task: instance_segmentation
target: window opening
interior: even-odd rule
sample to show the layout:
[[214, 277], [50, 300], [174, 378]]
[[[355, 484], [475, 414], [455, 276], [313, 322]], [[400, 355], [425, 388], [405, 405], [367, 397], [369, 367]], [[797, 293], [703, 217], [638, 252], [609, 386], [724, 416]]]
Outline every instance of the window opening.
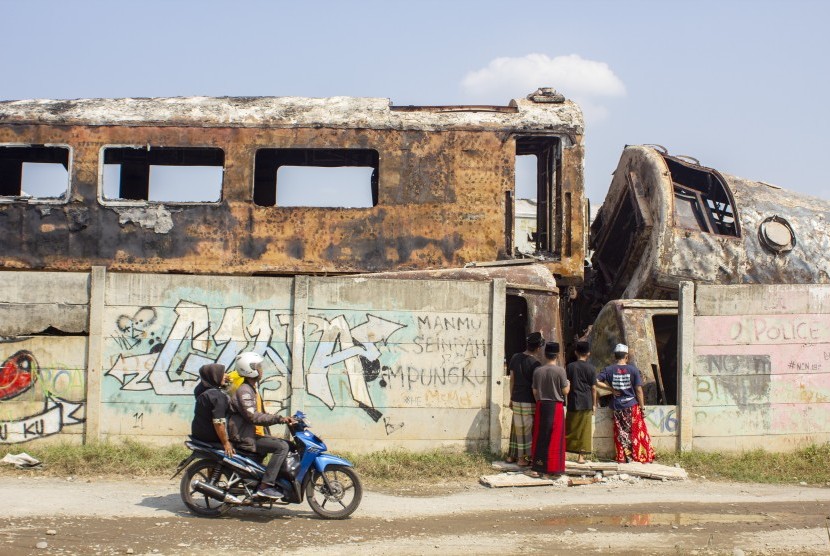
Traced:
[[[538, 252], [557, 254], [561, 230], [561, 200], [556, 197], [556, 189], [558, 166], [558, 139], [547, 137], [518, 137], [516, 141], [516, 199], [514, 233], [517, 248], [523, 252]], [[535, 223], [533, 217], [525, 217], [519, 212], [535, 214]], [[527, 247], [521, 247], [526, 242]]]
[[136, 200], [156, 202], [215, 202], [221, 200], [224, 165], [224, 151], [218, 148], [190, 147], [146, 147], [108, 147], [104, 149], [104, 159], [102, 193], [103, 200]]
[[739, 237], [739, 231], [735, 216], [734, 205], [725, 182], [714, 171], [692, 167], [670, 158], [665, 158], [673, 180], [675, 224], [681, 228], [697, 230], [709, 233]]
[[293, 149], [259, 149], [256, 154], [253, 198], [256, 205], [265, 206], [320, 207], [331, 208], [366, 208], [376, 206], [378, 202], [379, 156], [377, 150], [363, 149]]
[[65, 199], [69, 188], [69, 148], [48, 146], [0, 146], [0, 196], [9, 197], [41, 199]]
[[656, 348], [658, 357], [659, 369], [653, 369], [655, 378], [658, 382], [658, 390], [662, 390], [663, 404], [668, 405], [677, 405], [677, 374], [678, 320], [677, 315], [653, 315], [652, 320]]

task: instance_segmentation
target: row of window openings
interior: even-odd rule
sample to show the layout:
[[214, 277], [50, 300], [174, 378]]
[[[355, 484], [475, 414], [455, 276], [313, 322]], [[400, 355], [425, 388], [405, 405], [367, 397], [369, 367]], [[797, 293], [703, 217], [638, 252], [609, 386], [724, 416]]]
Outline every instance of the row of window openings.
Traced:
[[[255, 158], [254, 202], [262, 206], [371, 207], [377, 205], [378, 173], [378, 152], [366, 149], [259, 149]], [[224, 169], [224, 151], [216, 148], [144, 148], [121, 147], [103, 149], [102, 196], [103, 201], [200, 202], [220, 202]], [[0, 146], [0, 197], [48, 200], [64, 200], [69, 188], [69, 148], [49, 146]], [[536, 156], [517, 156], [516, 175], [516, 198], [536, 204]]]

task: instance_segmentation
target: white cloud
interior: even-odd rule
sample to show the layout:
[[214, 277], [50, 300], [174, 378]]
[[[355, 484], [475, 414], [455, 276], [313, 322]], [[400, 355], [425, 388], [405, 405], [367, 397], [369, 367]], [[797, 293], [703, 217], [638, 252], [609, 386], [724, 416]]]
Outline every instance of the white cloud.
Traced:
[[625, 96], [625, 86], [606, 63], [585, 59], [575, 54], [551, 58], [545, 54], [533, 53], [522, 57], [502, 57], [494, 59], [484, 68], [470, 72], [462, 79], [461, 88], [465, 95], [473, 99], [502, 103], [512, 98], [521, 98], [543, 86], [553, 87], [582, 106], [587, 118], [596, 121], [604, 119], [609, 111], [600, 101], [604, 98]]

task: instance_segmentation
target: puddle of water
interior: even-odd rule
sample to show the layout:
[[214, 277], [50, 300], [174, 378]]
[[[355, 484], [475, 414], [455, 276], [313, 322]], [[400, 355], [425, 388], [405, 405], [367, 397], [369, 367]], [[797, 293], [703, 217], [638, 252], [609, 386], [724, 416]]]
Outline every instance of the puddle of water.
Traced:
[[766, 515], [750, 514], [682, 513], [635, 513], [637, 514], [601, 515], [585, 517], [561, 517], [545, 520], [545, 524], [557, 526], [577, 526], [610, 525], [635, 527], [642, 526], [669, 525], [681, 526], [720, 523], [724, 524], [735, 523], [754, 523], [766, 521], [771, 517]]

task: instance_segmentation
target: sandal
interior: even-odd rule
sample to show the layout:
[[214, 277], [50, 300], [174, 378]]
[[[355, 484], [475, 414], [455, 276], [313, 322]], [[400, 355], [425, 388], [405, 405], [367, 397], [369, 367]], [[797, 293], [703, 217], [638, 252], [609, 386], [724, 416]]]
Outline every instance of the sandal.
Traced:
[[505, 460], [506, 463], [513, 464], [517, 462], [516, 458], [510, 457], [505, 458]]
[[531, 461], [527, 458], [526, 457], [521, 459], [522, 460], [516, 463], [520, 467], [528, 467], [531, 465]]
[[525, 472], [525, 473], [528, 477], [535, 478], [539, 479], [542, 478], [541, 474], [536, 471], [530, 470]]

